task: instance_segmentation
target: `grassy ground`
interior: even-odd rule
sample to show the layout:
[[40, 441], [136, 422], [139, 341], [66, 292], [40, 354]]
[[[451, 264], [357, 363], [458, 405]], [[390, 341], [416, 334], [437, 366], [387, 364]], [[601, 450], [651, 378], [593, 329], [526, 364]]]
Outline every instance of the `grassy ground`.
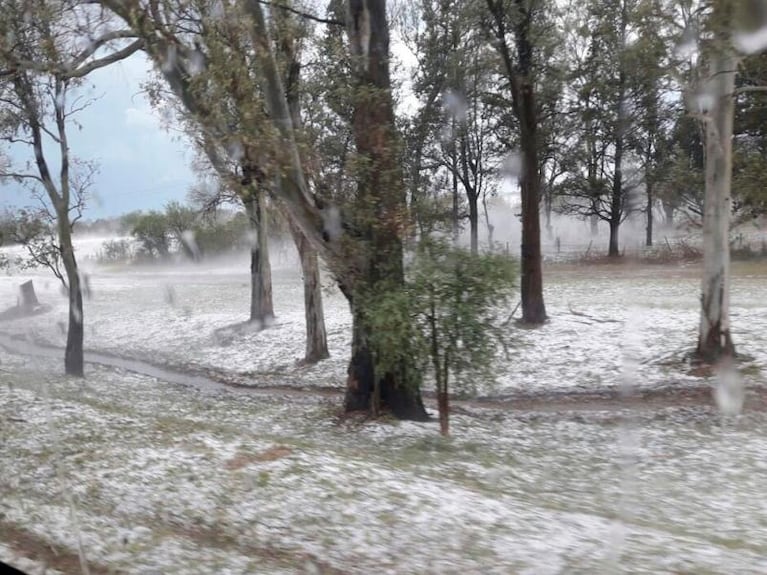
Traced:
[[[467, 401], [454, 416], [452, 440], [439, 440], [436, 424], [338, 421], [338, 399], [331, 394], [207, 394], [117, 370], [89, 366], [86, 381], [63, 379], [59, 362], [0, 354], [0, 558], [33, 570], [49, 566], [64, 573], [77, 572], [81, 547], [93, 573], [767, 573], [767, 501], [763, 498], [767, 416], [761, 407], [727, 418], [701, 402], [632, 402], [621, 412], [621, 403], [596, 401], [588, 407], [547, 403], [545, 397], [507, 409], [488, 409]], [[696, 267], [603, 265], [586, 268], [558, 265], [547, 268], [547, 300], [551, 321], [538, 331], [519, 330], [511, 362], [500, 366], [497, 385], [482, 388], [487, 393], [533, 394], [548, 390], [593, 392], [627, 383], [637, 389], [709, 383], [682, 360], [696, 337], [698, 278]], [[308, 370], [294, 366], [303, 346], [300, 282], [291, 270], [275, 270], [277, 327], [221, 340], [218, 330], [241, 320], [247, 305], [247, 279], [239, 269], [91, 272], [92, 295], [85, 308], [89, 347], [164, 363], [218, 370], [255, 385], [275, 382], [338, 387], [342, 385], [348, 342], [348, 315], [341, 297], [330, 292], [326, 301], [333, 359]], [[736, 266], [733, 294], [734, 341], [751, 359], [742, 366], [748, 386], [760, 389], [767, 345], [767, 272], [760, 263]], [[55, 283], [36, 275], [40, 299], [54, 307], [50, 314], [2, 323], [0, 329], [58, 345], [62, 338], [57, 323], [67, 309]], [[0, 278], [0, 298], [11, 306], [18, 277]]]
[[[767, 542], [761, 535], [767, 522], [767, 505], [763, 497], [767, 419], [762, 411], [726, 419], [709, 408], [659, 408], [642, 412], [465, 410], [454, 418], [454, 438], [446, 442], [436, 438], [436, 424], [338, 422], [334, 417], [336, 406], [314, 396], [266, 397], [203, 395], [143, 377], [93, 367], [85, 382], [50, 375], [56, 366], [0, 354], [0, 439], [3, 443], [0, 518], [2, 560], [35, 557], [69, 573], [78, 549], [78, 534], [93, 572], [163, 573], [764, 573]], [[43, 553], [52, 544], [59, 554]]]

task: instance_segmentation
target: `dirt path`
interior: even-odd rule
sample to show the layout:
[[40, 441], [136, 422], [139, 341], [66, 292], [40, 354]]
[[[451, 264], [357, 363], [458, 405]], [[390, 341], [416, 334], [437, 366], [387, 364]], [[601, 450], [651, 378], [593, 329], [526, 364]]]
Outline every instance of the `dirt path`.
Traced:
[[[45, 569], [49, 568], [67, 574], [83, 573], [78, 554], [64, 547], [55, 544], [41, 537], [14, 524], [0, 521], [0, 538], [4, 544], [11, 548], [18, 556], [27, 558], [43, 565]], [[88, 561], [88, 570], [91, 575], [119, 575], [118, 571]]]
[[[607, 411], [630, 410], [653, 411], [671, 407], [716, 407], [710, 384], [703, 383], [695, 385], [683, 384], [651, 389], [637, 389], [626, 397], [614, 388], [595, 390], [569, 390], [520, 392], [499, 396], [490, 396], [467, 399], [454, 399], [450, 402], [456, 411], [481, 408], [491, 410], [545, 412], [576, 411]], [[85, 360], [89, 363], [124, 370], [155, 378], [165, 382], [194, 388], [207, 393], [225, 392], [238, 394], [275, 395], [297, 398], [342, 399], [344, 391], [342, 387], [304, 387], [283, 383], [263, 383], [269, 380], [285, 381], [288, 377], [269, 374], [256, 374], [249, 376], [227, 373], [211, 369], [182, 369], [178, 366], [163, 364], [135, 358], [87, 350]], [[43, 357], [59, 357], [64, 349], [31, 342], [0, 332], [0, 347], [13, 354]], [[748, 390], [744, 407], [746, 411], [767, 411], [767, 388], [759, 386]], [[435, 401], [434, 393], [425, 390], [424, 399]]]

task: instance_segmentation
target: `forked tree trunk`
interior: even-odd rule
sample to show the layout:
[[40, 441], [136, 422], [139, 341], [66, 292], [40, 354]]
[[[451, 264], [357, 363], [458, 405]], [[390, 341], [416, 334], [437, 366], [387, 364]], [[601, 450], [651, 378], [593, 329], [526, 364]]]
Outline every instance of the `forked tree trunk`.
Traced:
[[259, 186], [254, 185], [244, 201], [249, 222], [251, 235], [250, 256], [251, 288], [250, 321], [259, 323], [263, 326], [273, 320], [274, 316], [272, 293], [271, 271], [268, 247], [268, 229], [266, 209], [263, 193]]
[[715, 361], [721, 357], [734, 355], [734, 347], [730, 332], [729, 304], [730, 300], [730, 270], [729, 229], [731, 206], [732, 148], [735, 76], [738, 63], [736, 57], [728, 51], [724, 51], [713, 58], [708, 84], [710, 92], [716, 97], [716, 104], [706, 122], [706, 147], [705, 186], [703, 229], [704, 266], [702, 282], [701, 311], [697, 355], [706, 361]]
[[298, 229], [291, 225], [291, 230], [300, 258], [304, 291], [305, 322], [306, 332], [306, 341], [304, 362], [308, 364], [315, 363], [329, 357], [323, 307], [318, 256], [317, 251], [313, 249], [306, 238]]

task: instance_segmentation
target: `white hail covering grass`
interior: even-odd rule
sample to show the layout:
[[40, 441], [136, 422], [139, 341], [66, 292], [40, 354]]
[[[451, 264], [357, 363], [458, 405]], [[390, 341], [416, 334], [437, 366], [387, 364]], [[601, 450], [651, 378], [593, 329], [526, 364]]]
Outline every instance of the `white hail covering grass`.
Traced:
[[[76, 554], [79, 540], [91, 565], [121, 573], [436, 573], [763, 573], [767, 572], [766, 499], [767, 416], [762, 412], [726, 417], [705, 408], [667, 408], [633, 414], [624, 425], [620, 413], [604, 411], [501, 411], [470, 409], [453, 417], [453, 440], [439, 440], [436, 423], [337, 424], [338, 401], [318, 395], [205, 393], [124, 371], [89, 365], [85, 381], [61, 377], [62, 362], [0, 353], [0, 558], [33, 572], [40, 567], [2, 537], [3, 526], [13, 526]], [[349, 342], [349, 314], [343, 298], [331, 288], [325, 301], [332, 359], [311, 368], [295, 367], [303, 352], [302, 290], [298, 273], [275, 257], [274, 286], [276, 324], [268, 329], [237, 334], [226, 328], [247, 318], [248, 286], [247, 265], [89, 270], [92, 295], [84, 308], [88, 349], [214, 372], [251, 385], [343, 386]], [[497, 385], [479, 385], [481, 393], [617, 387], [624, 376], [635, 386], [649, 387], [695, 381], [679, 358], [695, 343], [699, 283], [695, 268], [598, 266], [587, 268], [560, 268], [547, 274], [547, 306], [552, 321], [538, 330], [517, 329], [512, 357], [500, 366]], [[760, 267], [737, 265], [732, 295], [734, 339], [739, 351], [752, 357], [746, 376], [749, 387], [764, 384], [760, 370], [767, 358], [767, 283]], [[48, 314], [0, 323], [0, 331], [62, 346], [66, 304], [55, 281], [41, 272], [0, 277], [0, 309], [15, 304], [18, 283], [33, 277], [41, 301], [54, 307]]]

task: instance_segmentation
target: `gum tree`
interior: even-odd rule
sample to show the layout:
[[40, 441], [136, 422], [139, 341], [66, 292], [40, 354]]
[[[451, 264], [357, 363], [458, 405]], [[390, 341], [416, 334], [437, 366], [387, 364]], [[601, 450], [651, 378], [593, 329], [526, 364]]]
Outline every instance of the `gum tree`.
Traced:
[[2, 113], [2, 139], [11, 146], [26, 147], [34, 155], [29, 169], [25, 166], [3, 168], [0, 177], [25, 184], [43, 201], [45, 211], [55, 226], [58, 252], [65, 272], [61, 278], [68, 293], [69, 303], [67, 340], [65, 355], [65, 370], [68, 375], [82, 376], [84, 372], [83, 347], [83, 291], [72, 239], [72, 230], [82, 213], [93, 167], [78, 161], [71, 154], [67, 134], [73, 116], [87, 104], [78, 93], [78, 85], [90, 72], [124, 58], [140, 49], [142, 44], [130, 31], [109, 29], [107, 23], [93, 7], [67, 0], [43, 3], [8, 0], [0, 13], [0, 109]]
[[[423, 419], [427, 417], [420, 395], [420, 376], [413, 361], [405, 357], [393, 362], [376, 356], [370, 345], [372, 326], [365, 314], [365, 303], [377, 293], [401, 289], [404, 283], [403, 242], [410, 226], [393, 105], [389, 60], [389, 34], [385, 0], [349, 0], [343, 21], [337, 18], [319, 19], [345, 28], [348, 41], [346, 48], [353, 62], [351, 105], [354, 149], [354, 192], [341, 206], [319, 202], [310, 189], [286, 92], [261, 1], [244, 0], [226, 5], [231, 11], [217, 25], [235, 27], [245, 43], [243, 48], [254, 55], [253, 70], [257, 87], [238, 92], [236, 82], [219, 83], [217, 88], [226, 92], [231, 104], [244, 113], [260, 97], [268, 119], [259, 150], [268, 161], [264, 165], [272, 170], [275, 183], [269, 190], [274, 200], [282, 205], [291, 220], [323, 258], [349, 302], [353, 318], [352, 356], [349, 368], [345, 406], [348, 411], [363, 410], [375, 412], [378, 405], [384, 405], [400, 418]], [[195, 91], [193, 81], [196, 61], [212, 62], [214, 56], [221, 67], [227, 65], [230, 54], [214, 52], [205, 35], [188, 31], [183, 16], [187, 3], [166, 1], [144, 4], [136, 0], [100, 0], [144, 40], [147, 53], [163, 73], [165, 80], [206, 135], [218, 145], [244, 136], [253, 139], [253, 133], [233, 133], [206, 110], [217, 101]], [[201, 8], [215, 15], [214, 5]], [[374, 369], [374, 365], [388, 365], [386, 369]]]
[[698, 92], [693, 99], [696, 111], [705, 125], [705, 189], [703, 223], [704, 265], [702, 283], [700, 324], [696, 354], [707, 362], [734, 355], [735, 350], [730, 331], [730, 253], [729, 236], [732, 200], [733, 140], [737, 72], [744, 54], [761, 52], [767, 49], [767, 9], [762, 2], [737, 2], [733, 0], [713, 0], [710, 6], [703, 54], [705, 69]]

